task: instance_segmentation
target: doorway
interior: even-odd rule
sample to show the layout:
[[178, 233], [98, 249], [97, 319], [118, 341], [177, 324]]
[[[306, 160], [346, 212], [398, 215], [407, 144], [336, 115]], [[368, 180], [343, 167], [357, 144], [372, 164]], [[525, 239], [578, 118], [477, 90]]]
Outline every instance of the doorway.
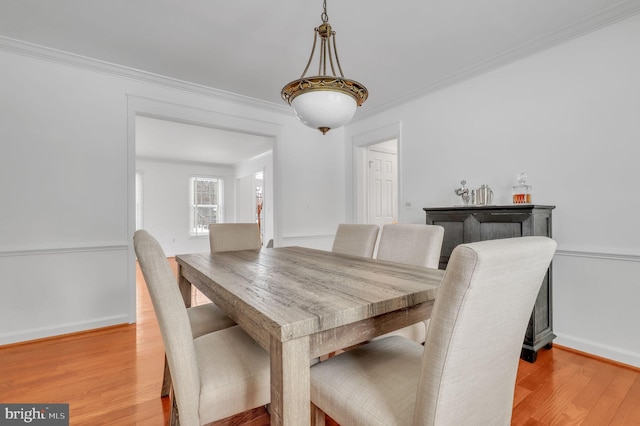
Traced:
[[[127, 152], [128, 164], [127, 171], [128, 203], [130, 207], [128, 213], [128, 233], [132, 236], [136, 228], [135, 196], [136, 192], [136, 170], [138, 155], [155, 163], [169, 164], [163, 154], [138, 152], [145, 147], [141, 140], [136, 139], [137, 118], [153, 119], [173, 125], [186, 126], [197, 132], [220, 132], [226, 135], [215, 144], [225, 143], [239, 148], [254, 144], [257, 140], [267, 144], [270, 150], [267, 156], [256, 155], [256, 151], [238, 153], [239, 159], [233, 163], [243, 165], [257, 159], [265, 164], [264, 168], [265, 188], [272, 188], [264, 193], [270, 201], [263, 220], [269, 223], [269, 238], [277, 238], [278, 222], [275, 208], [278, 204], [278, 192], [273, 189], [277, 174], [273, 166], [277, 159], [276, 149], [280, 132], [280, 124], [233, 115], [131, 95], [127, 95]], [[194, 152], [188, 141], [183, 138], [176, 138], [173, 143], [164, 145], [167, 150], [172, 149], [170, 158], [178, 159], [179, 172], [188, 168], [204, 166], [210, 168], [212, 161], [206, 160], [207, 153], [203, 151]], [[171, 234], [165, 225], [185, 222], [181, 218], [188, 203], [188, 196], [173, 197], [172, 203], [165, 206], [164, 211], [170, 214], [174, 213], [178, 219], [163, 222], [163, 225], [154, 227], [161, 242], [170, 247], [178, 244], [178, 238], [174, 238], [182, 229]], [[129, 238], [129, 264], [128, 268], [129, 298], [129, 323], [136, 323], [136, 264], [132, 241]], [[165, 192], [174, 187], [184, 190], [183, 185], [177, 184], [182, 178], [169, 180], [160, 190]], [[166, 254], [171, 255], [181, 252], [195, 251], [190, 248], [179, 247]], [[236, 176], [232, 172], [225, 180], [233, 185]], [[199, 241], [208, 249], [208, 239]], [[195, 158], [180, 157], [190, 152]], [[146, 181], [152, 180], [150, 174], [145, 174]], [[163, 173], [156, 173], [156, 176], [167, 176]], [[227, 204], [234, 205], [231, 198]], [[152, 207], [147, 205], [145, 211]], [[145, 227], [153, 225], [149, 222]], [[161, 139], [155, 136], [154, 140]]]
[[262, 167], [261, 169], [236, 179], [236, 222], [245, 223], [254, 222], [258, 223], [261, 240], [266, 246], [266, 241], [265, 236], [268, 235], [271, 240], [271, 224], [264, 212], [265, 200], [268, 204], [272, 201], [266, 197], [265, 190], [265, 177], [266, 167]]
[[399, 122], [352, 137], [353, 152], [351, 160], [353, 169], [353, 209], [352, 213], [353, 223], [369, 223], [381, 225], [397, 222], [402, 222], [402, 211], [398, 208], [402, 201], [401, 139]]

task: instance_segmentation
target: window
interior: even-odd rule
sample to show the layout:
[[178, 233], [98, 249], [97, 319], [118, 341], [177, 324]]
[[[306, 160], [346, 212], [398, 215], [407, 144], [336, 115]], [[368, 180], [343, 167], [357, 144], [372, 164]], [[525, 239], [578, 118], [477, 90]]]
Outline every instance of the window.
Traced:
[[143, 228], [143, 175], [141, 171], [136, 171], [135, 180], [135, 229], [138, 230]]
[[219, 223], [223, 222], [223, 212], [221, 199], [223, 199], [223, 180], [218, 178], [195, 176], [190, 178], [190, 236], [201, 236], [208, 235], [208, 225], [211, 223]]

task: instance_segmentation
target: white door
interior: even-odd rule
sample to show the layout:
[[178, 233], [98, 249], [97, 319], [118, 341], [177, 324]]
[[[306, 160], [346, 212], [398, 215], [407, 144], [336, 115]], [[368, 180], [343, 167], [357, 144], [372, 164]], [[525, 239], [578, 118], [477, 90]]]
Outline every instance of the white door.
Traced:
[[381, 225], [397, 222], [398, 217], [397, 210], [398, 199], [397, 190], [397, 154], [388, 150], [379, 150], [381, 147], [374, 145], [369, 148], [368, 153], [367, 212], [368, 219], [366, 223]]

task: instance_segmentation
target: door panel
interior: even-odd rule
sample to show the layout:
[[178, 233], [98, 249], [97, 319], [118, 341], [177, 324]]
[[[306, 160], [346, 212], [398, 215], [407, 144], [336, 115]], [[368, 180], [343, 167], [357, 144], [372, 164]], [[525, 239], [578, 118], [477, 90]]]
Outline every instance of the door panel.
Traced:
[[368, 155], [368, 219], [367, 223], [381, 225], [397, 222], [397, 155], [394, 153], [383, 152], [370, 149]]

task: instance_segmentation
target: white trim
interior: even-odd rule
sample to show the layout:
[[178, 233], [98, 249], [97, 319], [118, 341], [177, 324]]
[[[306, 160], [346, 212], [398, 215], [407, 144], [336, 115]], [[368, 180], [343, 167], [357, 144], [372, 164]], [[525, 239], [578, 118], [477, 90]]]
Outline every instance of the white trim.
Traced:
[[535, 40], [527, 42], [454, 73], [444, 76], [440, 79], [426, 86], [420, 87], [413, 92], [393, 100], [368, 109], [360, 110], [352, 120], [352, 123], [362, 120], [383, 111], [458, 83], [486, 73], [498, 68], [552, 48], [612, 24], [629, 18], [640, 13], [640, 5], [636, 2], [623, 0], [605, 10], [587, 17], [577, 22], [550, 33]]
[[575, 257], [599, 259], [608, 260], [627, 261], [634, 262], [640, 262], [640, 255], [636, 254], [623, 253], [619, 252], [609, 252], [601, 250], [593, 251], [595, 250], [572, 250], [560, 249], [556, 251], [556, 255], [560, 256]]
[[165, 87], [208, 96], [213, 96], [235, 102], [282, 113], [291, 111], [288, 106], [249, 97], [202, 85], [124, 66], [83, 56], [3, 36], [0, 36], [0, 51], [5, 51], [52, 62], [64, 64], [88, 70]]
[[[429, 85], [418, 88], [413, 92], [374, 107], [361, 110], [352, 120], [353, 123], [398, 105], [426, 95], [524, 58], [546, 50], [640, 13], [640, 4], [627, 0], [623, 0], [602, 11], [532, 41], [527, 42], [457, 72], [445, 76]], [[213, 96], [278, 112], [287, 112], [291, 109], [286, 105], [249, 97], [202, 85], [79, 55], [0, 35], [0, 50], [73, 66], [89, 70], [195, 93]]]
[[[127, 102], [127, 152], [128, 170], [127, 174], [128, 202], [128, 235], [133, 235], [135, 231], [135, 172], [136, 168], [135, 139], [136, 116], [141, 115], [160, 119], [205, 126], [269, 137], [273, 138], [272, 152], [273, 170], [273, 180], [274, 184], [272, 213], [274, 218], [274, 225], [273, 235], [275, 244], [279, 245], [278, 233], [280, 228], [280, 221], [277, 211], [280, 201], [280, 189], [278, 177], [279, 145], [282, 138], [282, 124], [229, 114], [217, 111], [149, 98], [131, 94], [126, 94]], [[129, 243], [130, 252], [128, 269], [129, 275], [130, 303], [129, 307], [130, 323], [136, 322], [136, 304], [135, 259], [132, 239]]]
[[560, 333], [553, 331], [557, 336], [553, 343], [569, 348], [619, 362], [636, 367], [640, 367], [640, 353], [636, 353], [619, 348], [601, 344], [596, 342], [582, 339]]
[[6, 345], [20, 342], [20, 343], [38, 339], [97, 329], [117, 325], [129, 323], [128, 319], [128, 315], [118, 315], [94, 319], [87, 321], [77, 322], [60, 325], [34, 328], [17, 332], [8, 333], [0, 335], [0, 345]]
[[117, 242], [115, 243], [110, 243], [74, 245], [64, 246], [50, 246], [26, 248], [18, 248], [6, 250], [0, 250], [0, 257], [27, 256], [32, 256], [67, 253], [93, 252], [112, 251], [124, 251], [128, 250], [128, 243], [124, 242]]
[[366, 186], [367, 176], [367, 151], [369, 146], [382, 142], [394, 139], [397, 141], [397, 175], [398, 203], [397, 207], [398, 215], [398, 221], [402, 224], [403, 212], [400, 207], [403, 202], [402, 168], [403, 160], [402, 153], [401, 122], [395, 122], [363, 133], [352, 136], [350, 150], [345, 162], [349, 163], [349, 158], [351, 158], [351, 193], [346, 193], [347, 201], [346, 199], [347, 206], [351, 205], [352, 211], [352, 223], [366, 223], [367, 219], [367, 215], [366, 208], [361, 208], [364, 204], [364, 196], [367, 190]]

